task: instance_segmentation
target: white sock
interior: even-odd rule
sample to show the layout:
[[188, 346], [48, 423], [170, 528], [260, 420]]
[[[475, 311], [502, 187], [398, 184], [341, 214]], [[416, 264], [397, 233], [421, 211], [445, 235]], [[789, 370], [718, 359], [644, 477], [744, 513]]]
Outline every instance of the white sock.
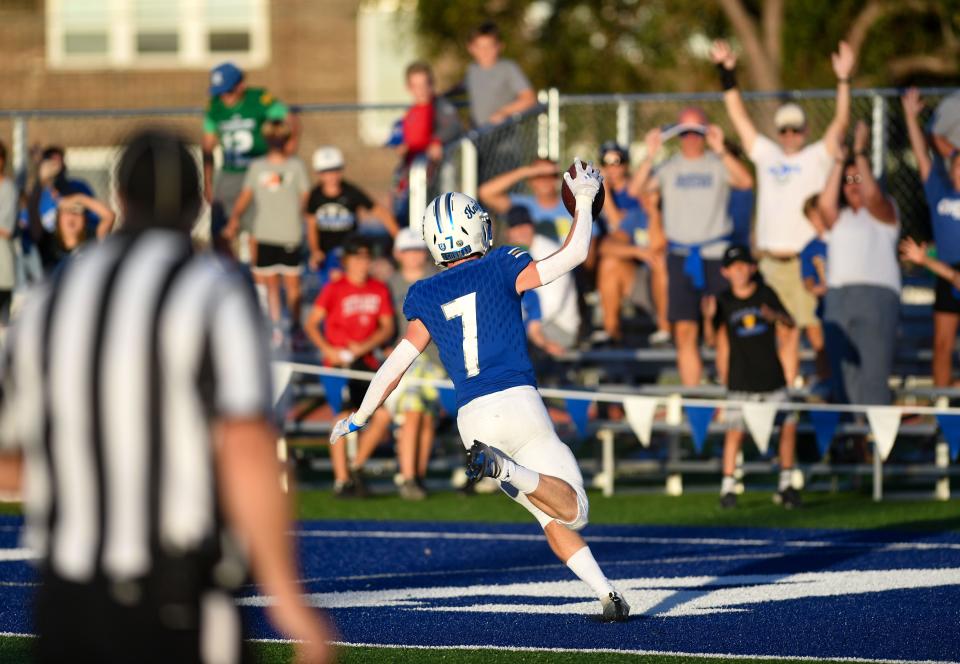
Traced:
[[497, 478], [502, 482], [505, 482], [510, 484], [522, 493], [527, 494], [531, 493], [539, 487], [540, 474], [523, 466], [505, 456], [501, 456], [501, 471]]
[[779, 474], [778, 491], [781, 492], [792, 486], [792, 478], [793, 468], [789, 469], [782, 469]]
[[589, 585], [600, 600], [606, 598], [614, 589], [601, 570], [588, 546], [584, 546], [567, 560], [566, 564], [576, 576]]
[[720, 492], [722, 496], [729, 493], [734, 493], [736, 484], [735, 478], [731, 475], [725, 475], [722, 479], [721, 489]]

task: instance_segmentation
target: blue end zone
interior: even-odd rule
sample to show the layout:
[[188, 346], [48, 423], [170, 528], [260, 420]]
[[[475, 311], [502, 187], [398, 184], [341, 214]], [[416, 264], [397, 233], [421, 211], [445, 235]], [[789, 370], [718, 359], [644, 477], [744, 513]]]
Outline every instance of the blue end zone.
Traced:
[[[505, 525], [327, 521], [301, 523], [300, 538], [305, 582], [313, 604], [329, 608], [345, 642], [434, 646], [467, 645], [639, 650], [665, 652], [910, 660], [955, 660], [960, 652], [960, 533], [923, 534], [882, 531], [839, 531], [590, 526], [586, 533], [597, 560], [632, 605], [634, 618], [625, 624], [599, 624], [599, 603], [567, 568], [554, 559], [536, 525]], [[20, 560], [0, 561], [0, 632], [29, 633], [30, 566]], [[253, 637], [277, 637], [262, 615], [263, 599], [250, 587], [243, 598]], [[0, 520], [0, 547], [15, 548], [17, 520]]]

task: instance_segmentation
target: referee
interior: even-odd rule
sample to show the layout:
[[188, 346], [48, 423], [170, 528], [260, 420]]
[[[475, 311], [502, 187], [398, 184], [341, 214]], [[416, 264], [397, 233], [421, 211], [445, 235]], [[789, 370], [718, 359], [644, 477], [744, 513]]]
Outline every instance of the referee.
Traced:
[[117, 167], [118, 191], [124, 220], [123, 230], [71, 260], [51, 282], [31, 296], [7, 341], [0, 412], [0, 441], [7, 453], [0, 468], [0, 489], [17, 489], [21, 478], [26, 516], [25, 544], [38, 553], [41, 583], [35, 601], [36, 654], [38, 662], [245, 662], [239, 613], [232, 594], [247, 577], [246, 558], [261, 589], [275, 599], [269, 615], [278, 630], [299, 641], [300, 662], [327, 662], [331, 657], [324, 619], [303, 604], [289, 531], [288, 505], [280, 490], [272, 427], [270, 376], [262, 323], [252, 289], [240, 273], [211, 255], [194, 255], [188, 235], [201, 206], [198, 170], [182, 139], [162, 131], [146, 130], [132, 138]]

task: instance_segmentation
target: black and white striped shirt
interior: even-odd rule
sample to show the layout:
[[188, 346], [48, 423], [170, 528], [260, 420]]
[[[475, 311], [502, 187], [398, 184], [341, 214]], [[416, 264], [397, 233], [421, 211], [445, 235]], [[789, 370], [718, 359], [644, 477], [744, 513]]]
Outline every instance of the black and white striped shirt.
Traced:
[[79, 583], [101, 575], [115, 580], [148, 575], [159, 552], [189, 554], [219, 541], [222, 533], [214, 463], [213, 423], [218, 419], [264, 417], [271, 412], [270, 374], [262, 322], [253, 291], [242, 274], [211, 255], [195, 255], [185, 234], [153, 229], [136, 234], [118, 234], [73, 259], [50, 285], [31, 295], [8, 340], [0, 422], [3, 443], [22, 446], [25, 457], [24, 499], [27, 518], [26, 545], [36, 550], [54, 575]]

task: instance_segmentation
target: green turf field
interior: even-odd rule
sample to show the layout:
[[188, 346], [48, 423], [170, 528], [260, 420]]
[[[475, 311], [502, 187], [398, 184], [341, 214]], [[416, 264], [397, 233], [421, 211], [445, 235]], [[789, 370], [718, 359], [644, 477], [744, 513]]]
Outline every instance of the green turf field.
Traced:
[[[741, 495], [740, 508], [730, 511], [720, 510], [714, 493], [690, 494], [679, 497], [630, 494], [607, 498], [591, 491], [591, 522], [599, 524], [642, 524], [653, 525], [855, 529], [925, 530], [933, 531], [960, 530], [960, 512], [957, 501], [889, 501], [874, 504], [869, 495], [857, 493], [806, 493], [804, 508], [787, 512], [772, 503], [770, 493], [756, 492]], [[433, 521], [529, 522], [529, 515], [521, 507], [497, 494], [467, 496], [450, 492], [434, 493], [425, 501], [417, 503], [403, 501], [393, 495], [380, 495], [363, 500], [334, 500], [327, 491], [302, 491], [298, 499], [298, 518], [306, 519], [408, 520]], [[755, 659], [727, 659], [522, 651], [373, 648], [344, 647], [339, 650], [339, 662], [411, 662], [424, 663], [443, 662], [524, 664], [531, 663], [579, 663], [698, 664], [760, 661]], [[11, 664], [29, 662], [30, 639], [0, 637], [0, 662]], [[259, 643], [255, 645], [259, 661], [269, 664], [292, 661], [292, 648], [288, 645]], [[0, 513], [17, 513], [17, 505], [0, 505]]]

